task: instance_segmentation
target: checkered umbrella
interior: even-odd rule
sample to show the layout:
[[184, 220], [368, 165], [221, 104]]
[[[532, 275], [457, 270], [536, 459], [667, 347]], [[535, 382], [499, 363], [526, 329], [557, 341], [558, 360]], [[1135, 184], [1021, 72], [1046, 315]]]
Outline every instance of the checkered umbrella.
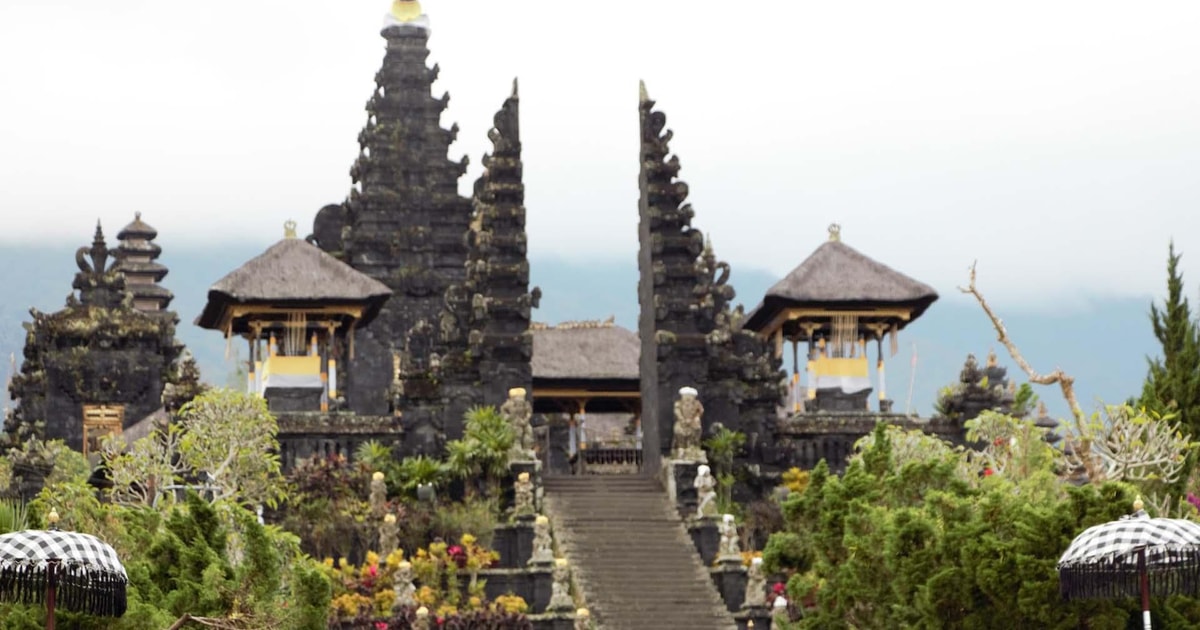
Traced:
[[69, 610], [101, 616], [119, 617], [125, 613], [127, 575], [113, 548], [92, 535], [60, 531], [28, 530], [0, 535], [0, 600], [28, 604], [40, 604], [54, 598], [60, 606]]
[[1200, 595], [1200, 523], [1180, 519], [1150, 518], [1139, 508], [1133, 515], [1089, 528], [1074, 539], [1059, 561], [1060, 590], [1065, 599], [1142, 597], [1144, 617], [1149, 628], [1149, 595], [1164, 596], [1174, 594]]

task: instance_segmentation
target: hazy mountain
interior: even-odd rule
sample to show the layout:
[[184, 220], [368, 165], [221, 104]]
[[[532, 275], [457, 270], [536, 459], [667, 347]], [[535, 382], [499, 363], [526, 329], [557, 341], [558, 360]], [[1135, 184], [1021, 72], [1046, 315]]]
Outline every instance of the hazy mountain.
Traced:
[[[1090, 409], [1098, 399], [1116, 403], [1138, 392], [1146, 370], [1145, 357], [1157, 351], [1147, 317], [1149, 302], [1144, 299], [1105, 299], [1088, 304], [1026, 310], [996, 304], [1011, 334], [1035, 368], [1044, 372], [1059, 366], [1076, 377], [1080, 401]], [[962, 297], [945, 293], [921, 319], [901, 334], [898, 355], [888, 358], [888, 392], [900, 411], [908, 407], [912, 347], [915, 342], [919, 358], [910, 408], [928, 415], [939, 388], [956, 380], [967, 353], [975, 353], [981, 360], [994, 347], [1004, 365], [1013, 365], [998, 344], [989, 322], [978, 306]], [[532, 283], [541, 287], [545, 297], [533, 318], [550, 323], [615, 316], [618, 324], [635, 330], [637, 318], [637, 263], [581, 262], [542, 259], [532, 261]], [[163, 284], [177, 296], [171, 306], [180, 314], [179, 337], [197, 357], [207, 382], [225, 384], [233, 372], [233, 363], [225, 358], [226, 344], [218, 333], [201, 329], [191, 324], [204, 305], [209, 285], [265, 248], [264, 244], [235, 243], [204, 248], [177, 246], [160, 241], [165, 251], [160, 261], [171, 269]], [[46, 245], [9, 247], [0, 249], [0, 357], [15, 353], [19, 364], [25, 335], [20, 322], [29, 321], [29, 307], [51, 312], [62, 307], [75, 273], [74, 247]], [[738, 291], [737, 299], [751, 309], [777, 277], [759, 271], [740, 269], [735, 261], [731, 282]], [[1039, 393], [1058, 415], [1067, 411], [1056, 388], [1039, 388]], [[245, 354], [239, 343], [230, 345], [235, 354]], [[1012, 366], [1009, 374], [1019, 376]], [[784, 361], [790, 365], [790, 351]]]

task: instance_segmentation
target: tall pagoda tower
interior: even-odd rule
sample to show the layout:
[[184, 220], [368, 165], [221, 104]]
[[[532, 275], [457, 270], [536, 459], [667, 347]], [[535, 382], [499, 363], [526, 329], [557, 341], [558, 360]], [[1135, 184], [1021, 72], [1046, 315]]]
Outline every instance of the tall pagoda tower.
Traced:
[[438, 66], [427, 67], [429, 25], [416, 0], [395, 0], [381, 33], [386, 41], [386, 54], [376, 78], [376, 89], [367, 103], [368, 120], [359, 137], [361, 151], [350, 172], [354, 186], [346, 203], [324, 207], [315, 218], [313, 238], [321, 248], [392, 289], [393, 295], [370, 328], [355, 331], [356, 355], [350, 360], [344, 390], [348, 406], [358, 414], [379, 415], [391, 412], [401, 414], [406, 435], [460, 435], [460, 419], [443, 417], [440, 395], [428, 388], [396, 389], [398, 369], [426, 371], [439, 345], [436, 331], [448, 286], [463, 283], [468, 249], [463, 237], [470, 227], [471, 201], [458, 194], [458, 180], [466, 172], [467, 160], [451, 161], [446, 156], [459, 128], [442, 129], [439, 122], [450, 96], [433, 97], [430, 90], [439, 73]]
[[533, 342], [530, 327], [532, 308], [537, 308], [541, 289], [530, 289], [519, 116], [519, 95], [515, 78], [512, 92], [495, 115], [488, 136], [493, 145], [493, 153], [483, 156], [484, 173], [475, 181], [472, 220], [465, 238], [469, 250], [464, 283], [450, 286], [439, 323], [441, 342], [451, 345], [441, 361], [448, 417], [460, 417], [470, 406], [481, 404], [501, 406], [513, 388], [531, 391]]
[[168, 269], [157, 261], [162, 248], [153, 242], [157, 235], [157, 230], [144, 222], [141, 213], [136, 212], [134, 221], [123, 228], [118, 234], [119, 245], [116, 253], [118, 261], [116, 269], [124, 274], [127, 291], [132, 295], [134, 308], [146, 312], [166, 312], [174, 294], [159, 284], [168, 273]]
[[716, 422], [747, 435], [750, 456], [754, 456], [770, 430], [778, 405], [782, 400], [780, 361], [761, 338], [741, 328], [741, 307], [730, 309], [735, 292], [729, 283], [730, 265], [716, 258], [711, 242], [691, 224], [695, 212], [687, 202], [688, 185], [677, 178], [680, 167], [679, 157], [670, 154], [671, 131], [666, 130], [666, 116], [655, 108], [642, 84], [639, 105], [640, 135], [639, 220], [639, 323], [642, 414], [647, 471], [655, 472], [662, 453], [668, 451], [672, 443], [673, 405], [678, 392], [685, 387], [696, 388], [706, 410], [703, 421], [706, 436]]

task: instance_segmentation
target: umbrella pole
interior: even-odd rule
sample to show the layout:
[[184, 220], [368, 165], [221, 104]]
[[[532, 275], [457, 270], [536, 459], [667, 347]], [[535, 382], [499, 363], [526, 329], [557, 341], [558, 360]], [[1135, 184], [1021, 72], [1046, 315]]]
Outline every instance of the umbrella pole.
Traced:
[[55, 612], [56, 598], [57, 576], [57, 569], [60, 562], [56, 559], [52, 559], [48, 561], [47, 574], [47, 591], [46, 595], [47, 611], [47, 617], [46, 630], [55, 630]]
[[1139, 549], [1138, 563], [1143, 616], [1143, 620], [1144, 630], [1152, 630], [1150, 610], [1150, 594], [1148, 576], [1148, 571], [1146, 561], [1146, 548], [1144, 546]]

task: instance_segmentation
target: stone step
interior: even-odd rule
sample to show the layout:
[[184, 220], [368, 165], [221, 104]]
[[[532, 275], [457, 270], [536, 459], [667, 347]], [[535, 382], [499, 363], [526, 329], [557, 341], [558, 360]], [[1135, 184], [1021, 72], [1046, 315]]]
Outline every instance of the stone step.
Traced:
[[560, 545], [570, 559], [602, 630], [636, 630], [675, 628], [690, 630], [727, 629], [735, 627], [675, 510], [657, 481], [647, 477], [548, 477], [544, 480], [547, 504], [552, 512]]

